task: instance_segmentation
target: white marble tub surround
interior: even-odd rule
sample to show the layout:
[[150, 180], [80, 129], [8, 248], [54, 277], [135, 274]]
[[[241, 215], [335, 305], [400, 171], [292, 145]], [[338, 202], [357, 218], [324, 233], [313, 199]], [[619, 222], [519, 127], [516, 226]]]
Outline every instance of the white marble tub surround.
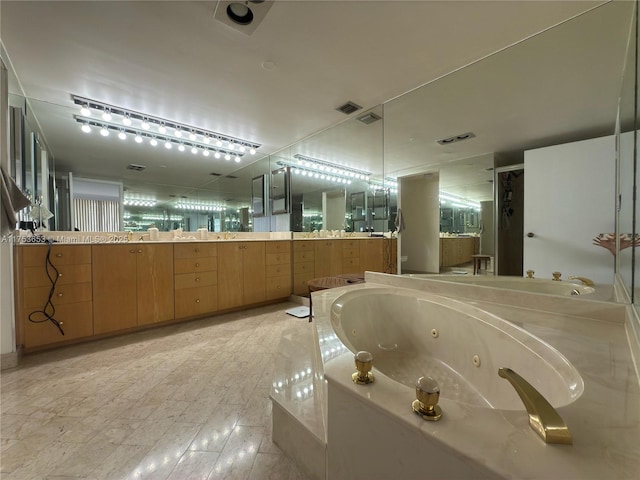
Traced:
[[[423, 465], [436, 465], [434, 478], [456, 478], [623, 479], [636, 479], [640, 468], [640, 391], [625, 333], [624, 314], [605, 315], [608, 321], [601, 319], [605, 306], [618, 307], [624, 312], [624, 306], [599, 302], [572, 302], [581, 306], [580, 317], [553, 313], [546, 309], [519, 308], [492, 302], [477, 302], [473, 304], [521, 326], [558, 350], [577, 368], [585, 384], [583, 394], [573, 402], [557, 409], [573, 434], [573, 446], [545, 444], [529, 426], [525, 410], [488, 409], [452, 400], [442, 393], [440, 402], [444, 415], [440, 422], [424, 422], [410, 410], [415, 390], [388, 377], [374, 367], [375, 384], [364, 386], [353, 385], [351, 374], [354, 370], [352, 353], [342, 355], [324, 364], [324, 375], [328, 382], [328, 415], [327, 478], [385, 478], [385, 469], [401, 478], [427, 478]], [[314, 293], [315, 324], [319, 335], [332, 335], [331, 306], [340, 295], [358, 289], [379, 288], [368, 275], [368, 283]], [[360, 454], [369, 459], [370, 476], [352, 460]], [[424, 281], [395, 277], [403, 285], [415, 283], [417, 291], [424, 288]], [[437, 462], [437, 456], [429, 457], [429, 452], [438, 452], [446, 457], [451, 469]], [[542, 303], [550, 298], [571, 301], [567, 298], [539, 295]], [[585, 317], [586, 305], [593, 307], [592, 318]], [[414, 460], [417, 470], [408, 464]]]
[[529, 278], [514, 276], [474, 275], [418, 274], [408, 274], [407, 276], [414, 278], [423, 278], [448, 282], [507, 289], [537, 293], [542, 293], [566, 296], [571, 296], [592, 295], [596, 290], [594, 287], [582, 285], [577, 279], [576, 282], [560, 280], [556, 281], [549, 279]]

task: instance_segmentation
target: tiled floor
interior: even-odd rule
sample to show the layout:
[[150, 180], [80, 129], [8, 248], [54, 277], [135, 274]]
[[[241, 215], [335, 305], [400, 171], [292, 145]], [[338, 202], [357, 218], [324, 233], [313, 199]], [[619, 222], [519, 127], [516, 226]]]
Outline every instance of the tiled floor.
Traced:
[[275, 355], [282, 330], [302, 321], [284, 313], [295, 304], [280, 304], [146, 331], [25, 356], [18, 368], [1, 372], [0, 477], [4, 480], [87, 478], [92, 479], [302, 479], [306, 478], [271, 441], [271, 404], [269, 397]]

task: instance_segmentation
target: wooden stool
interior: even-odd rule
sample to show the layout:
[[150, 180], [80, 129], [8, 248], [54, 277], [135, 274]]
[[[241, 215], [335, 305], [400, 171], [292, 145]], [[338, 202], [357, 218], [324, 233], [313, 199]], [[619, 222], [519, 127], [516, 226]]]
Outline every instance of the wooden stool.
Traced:
[[323, 277], [312, 279], [307, 282], [309, 293], [310, 304], [309, 309], [309, 322], [311, 322], [313, 317], [312, 304], [312, 292], [333, 288], [345, 286], [353, 284], [364, 283], [364, 276], [357, 274], [346, 274], [333, 277]]
[[473, 275], [477, 275], [477, 274], [481, 269], [482, 263], [484, 263], [484, 269], [487, 270], [488, 266], [488, 262], [490, 261], [491, 257], [490, 255], [486, 255], [476, 254], [477, 255], [472, 255], [473, 263]]

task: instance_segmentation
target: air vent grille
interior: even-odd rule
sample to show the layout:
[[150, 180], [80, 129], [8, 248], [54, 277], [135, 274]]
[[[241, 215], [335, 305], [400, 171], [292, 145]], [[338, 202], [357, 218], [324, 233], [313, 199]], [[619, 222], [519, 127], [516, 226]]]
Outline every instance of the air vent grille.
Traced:
[[351, 101], [349, 101], [344, 104], [336, 108], [336, 110], [348, 115], [362, 108], [362, 107], [358, 105]]
[[368, 125], [377, 121], [381, 119], [382, 117], [372, 112], [370, 112], [366, 114], [359, 117], [358, 116], [358, 120], [367, 125]]
[[210, 173], [211, 176], [219, 177], [223, 175], [222, 174], [214, 172]]
[[465, 133], [450, 137], [443, 139], [437, 141], [438, 144], [442, 145], [446, 145], [469, 139], [475, 137], [475, 134], [471, 132], [466, 132], [468, 133]]
[[239, 177], [232, 175], [226, 175], [225, 178], [233, 179], [237, 179]]
[[138, 171], [142, 171], [146, 169], [146, 166], [135, 164], [129, 164], [126, 168], [130, 170]]

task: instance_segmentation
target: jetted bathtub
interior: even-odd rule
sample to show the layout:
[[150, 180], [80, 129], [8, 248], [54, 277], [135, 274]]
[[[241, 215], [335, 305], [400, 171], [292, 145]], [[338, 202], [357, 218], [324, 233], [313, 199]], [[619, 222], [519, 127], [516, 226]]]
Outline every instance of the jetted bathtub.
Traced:
[[375, 369], [390, 378], [412, 388], [419, 377], [430, 376], [440, 384], [441, 397], [474, 406], [505, 410], [523, 410], [522, 402], [509, 382], [497, 376], [500, 367], [511, 368], [531, 384], [556, 408], [572, 403], [583, 393], [584, 385], [579, 373], [562, 354], [546, 343], [515, 325], [469, 304], [425, 292], [391, 288], [365, 288], [346, 292], [335, 300], [331, 306], [331, 323], [335, 333], [345, 346], [354, 353], [363, 350], [371, 352], [374, 358], [373, 365]]
[[447, 275], [425, 274], [406, 274], [405, 276], [416, 278], [426, 278], [432, 280], [451, 282], [469, 285], [481, 286], [539, 293], [567, 296], [587, 295], [592, 293], [596, 290], [592, 287], [571, 282], [513, 276], [493, 276]]

